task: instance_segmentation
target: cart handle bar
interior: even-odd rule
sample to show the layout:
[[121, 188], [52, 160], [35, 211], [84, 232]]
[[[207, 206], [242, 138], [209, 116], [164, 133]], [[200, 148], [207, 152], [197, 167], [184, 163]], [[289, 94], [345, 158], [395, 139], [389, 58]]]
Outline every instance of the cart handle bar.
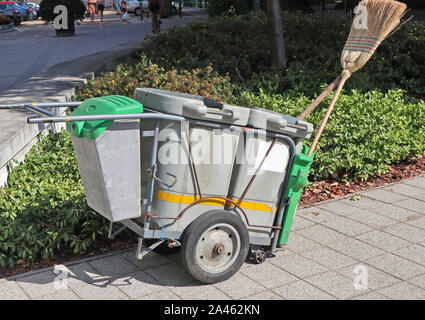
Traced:
[[21, 108], [25, 108], [29, 106], [35, 106], [45, 108], [66, 107], [76, 107], [83, 103], [81, 102], [60, 102], [52, 103], [54, 102], [50, 103], [30, 103], [10, 104], [0, 104], [0, 109], [10, 109]]
[[146, 113], [148, 114], [137, 113], [139, 114], [134, 114], [100, 115], [74, 116], [70, 116], [60, 117], [61, 116], [53, 117], [27, 118], [27, 122], [30, 124], [37, 123], [51, 123], [66, 122], [87, 121], [110, 120], [120, 120], [143, 119], [159, 119], [175, 121], [182, 121], [186, 120], [183, 117], [163, 114], [154, 114]]

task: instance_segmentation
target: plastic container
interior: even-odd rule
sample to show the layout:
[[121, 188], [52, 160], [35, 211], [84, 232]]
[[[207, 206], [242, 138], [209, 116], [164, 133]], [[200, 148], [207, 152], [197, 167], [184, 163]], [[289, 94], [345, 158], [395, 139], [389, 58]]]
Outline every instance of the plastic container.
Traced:
[[[67, 123], [67, 128], [70, 132], [88, 204], [92, 208], [113, 222], [141, 216], [140, 146], [139, 125], [139, 120], [100, 120], [98, 121], [86, 121]], [[135, 100], [121, 96], [111, 96], [107, 97], [86, 99], [71, 115], [88, 115], [138, 113], [143, 112], [143, 106]]]
[[[274, 142], [275, 138], [270, 136], [254, 134], [252, 130], [245, 130], [245, 142], [239, 144], [228, 196], [238, 202], [254, 174], [259, 170], [255, 179], [245, 196], [241, 205], [249, 220], [251, 225], [264, 226], [272, 226], [280, 223], [275, 220], [287, 172], [290, 159], [295, 154], [291, 154], [291, 149], [286, 140], [279, 138]], [[314, 128], [310, 123], [278, 113], [255, 107], [251, 109], [248, 125], [257, 129], [271, 131], [291, 138], [295, 145], [295, 153], [301, 153], [303, 140], [311, 136]], [[250, 233], [257, 243], [255, 244], [269, 245], [274, 231], [267, 228], [255, 227], [249, 227]], [[269, 150], [268, 157], [264, 157]], [[274, 141], [273, 148], [269, 149]]]
[[[192, 119], [194, 121], [159, 121], [159, 139], [156, 172], [157, 179], [166, 183], [156, 183], [152, 207], [155, 214], [167, 217], [175, 217], [180, 213], [190, 204], [199, 198], [198, 183], [203, 200], [197, 205], [190, 208], [183, 219], [171, 222], [167, 220], [167, 231], [182, 230], [195, 218], [204, 212], [215, 209], [223, 209], [225, 204], [224, 199], [227, 195], [237, 147], [241, 131], [229, 126], [231, 124], [246, 125], [249, 117], [250, 108], [225, 105], [198, 96], [154, 89], [140, 88], [135, 91], [134, 98], [143, 104], [145, 108], [158, 112], [181, 116]], [[150, 150], [153, 146], [153, 137], [142, 137], [142, 145], [147, 151], [142, 153], [142, 178], [143, 184], [148, 183], [149, 179]], [[156, 120], [143, 120], [141, 129], [150, 131], [154, 130]], [[190, 139], [193, 161], [198, 180], [197, 184], [188, 149]], [[158, 228], [164, 223], [160, 220], [155, 220]], [[176, 179], [175, 185], [170, 188], [165, 184], [170, 184]], [[147, 190], [142, 190], [142, 195], [147, 196]], [[208, 123], [197, 120], [206, 120]]]

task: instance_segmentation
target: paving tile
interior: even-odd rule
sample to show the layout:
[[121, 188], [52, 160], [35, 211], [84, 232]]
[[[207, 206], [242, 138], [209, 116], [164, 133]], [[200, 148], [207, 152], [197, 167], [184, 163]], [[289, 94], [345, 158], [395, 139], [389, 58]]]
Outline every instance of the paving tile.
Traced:
[[383, 254], [384, 255], [367, 260], [366, 263], [380, 270], [388, 273], [394, 276], [403, 280], [406, 280], [425, 273], [425, 267], [410, 261], [403, 258], [390, 253]]
[[[357, 206], [364, 209], [366, 213], [367, 212], [373, 212], [385, 216], [385, 217], [394, 219], [399, 221], [403, 221], [407, 220], [410, 216], [417, 214], [408, 210], [381, 202], [375, 201], [368, 198], [364, 198], [358, 201], [351, 201], [353, 204], [353, 206]], [[341, 201], [350, 201], [346, 199]]]
[[94, 284], [88, 284], [83, 286], [79, 286], [73, 289], [73, 290], [81, 300], [127, 300], [130, 298], [121, 291], [116, 287], [111, 285], [105, 286], [98, 286]]
[[283, 298], [275, 293], [274, 293], [270, 291], [264, 291], [244, 298], [241, 300], [284, 300], [284, 298]]
[[257, 283], [244, 275], [240, 273], [236, 273], [234, 276], [227, 280], [214, 285], [217, 288], [233, 299], [240, 299], [260, 292], [265, 291], [266, 288], [260, 284]]
[[403, 183], [416, 187], [420, 188], [425, 189], [425, 178], [424, 176], [420, 176], [409, 180], [404, 181]]
[[297, 254], [291, 255], [281, 257], [277, 257], [270, 260], [270, 263], [296, 276], [300, 278], [308, 277], [314, 275], [324, 272], [328, 270], [327, 268], [317, 263]]
[[194, 282], [196, 283], [188, 284], [183, 286], [169, 287], [171, 291], [184, 300], [230, 300], [231, 298], [221, 291], [215, 287], [211, 285], [204, 285], [198, 282]]
[[374, 230], [374, 231], [364, 234], [357, 236], [356, 238], [380, 249], [390, 252], [392, 252], [400, 248], [405, 247], [412, 243], [379, 230]]
[[366, 272], [367, 279], [367, 283], [360, 283], [368, 288], [368, 289], [375, 290], [391, 285], [401, 282], [401, 280], [389, 274], [368, 265], [362, 264], [357, 264], [359, 265], [354, 265], [337, 270], [335, 271], [350, 279], [354, 282], [357, 278], [362, 272]]
[[304, 279], [308, 282], [318, 288], [339, 299], [346, 299], [360, 295], [366, 293], [368, 289], [363, 290], [359, 290], [355, 289], [353, 280], [350, 279], [334, 271], [328, 271], [328, 272], [311, 277]]
[[63, 274], [66, 278], [66, 285], [71, 289], [82, 285], [89, 284], [107, 279], [107, 277], [100, 275], [98, 271], [94, 270], [88, 263], [84, 262], [85, 263], [79, 263], [71, 266], [59, 265], [55, 266], [55, 269], [65, 273]]
[[144, 270], [146, 273], [158, 281], [162, 284], [168, 286], [177, 286], [193, 282], [194, 278], [180, 266], [174, 263], [168, 264]]
[[393, 252], [394, 254], [402, 257], [408, 260], [412, 261], [421, 265], [425, 266], [425, 247], [420, 245], [414, 244], [413, 245], [403, 248], [400, 249]]
[[309, 239], [294, 232], [290, 235], [288, 243], [288, 244], [284, 247], [293, 252], [299, 253], [305, 251], [311, 250], [320, 246], [320, 244]]
[[[362, 195], [364, 194], [359, 194], [360, 198], [361, 197], [359, 200], [353, 201], [348, 199], [344, 199], [340, 200], [341, 202], [347, 205], [353, 206], [367, 211], [374, 211], [369, 209], [376, 207], [375, 206], [378, 204], [377, 201], [364, 196]], [[384, 204], [386, 203], [381, 203]]]
[[395, 203], [396, 206], [399, 206], [405, 208], [409, 210], [414, 211], [421, 214], [425, 214], [425, 201], [421, 201], [414, 199], [408, 199], [406, 200], [400, 201]]
[[413, 285], [406, 282], [402, 282], [380, 290], [378, 292], [392, 299], [399, 300], [413, 300], [425, 297], [425, 290], [423, 290], [423, 289]]
[[390, 300], [389, 298], [382, 295], [378, 293], [374, 292], [370, 292], [363, 295], [358, 296], [353, 298], [352, 300]]
[[135, 251], [128, 251], [130, 252], [123, 253], [122, 256], [129, 261], [137, 266], [139, 269], [144, 270], [150, 268], [156, 267], [171, 263], [172, 261], [165, 256], [162, 256], [154, 252], [151, 252], [145, 256], [142, 260], [137, 259]]
[[377, 256], [385, 253], [386, 252], [380, 249], [361, 241], [354, 238], [349, 238], [345, 240], [333, 243], [329, 243], [328, 246], [335, 250], [340, 252], [357, 260], [363, 261], [369, 258]]
[[425, 274], [409, 279], [408, 282], [417, 286], [420, 287], [425, 290]]
[[401, 223], [398, 224], [389, 226], [384, 228], [383, 231], [384, 231], [391, 234], [403, 239], [406, 240], [410, 241], [414, 243], [418, 243], [424, 241], [425, 241], [425, 231], [422, 229], [411, 226], [407, 224]]
[[5, 281], [7, 282], [2, 282], [0, 285], [0, 300], [28, 300], [29, 298], [21, 288], [17, 285], [15, 281]]
[[261, 284], [267, 288], [273, 288], [292, 282], [299, 280], [296, 277], [276, 266], [268, 262], [258, 265], [258, 268], [254, 267], [249, 267], [244, 269], [240, 271], [242, 273], [253, 280]]
[[403, 183], [397, 183], [388, 187], [384, 188], [384, 190], [386, 190], [400, 194], [409, 197], [414, 197], [422, 194], [425, 193], [425, 189], [419, 188]]
[[291, 283], [272, 290], [281, 296], [285, 299], [290, 300], [335, 300], [334, 297], [319, 289], [304, 281], [296, 281], [298, 282]]
[[317, 223], [330, 220], [336, 218], [338, 215], [335, 214], [323, 209], [314, 206], [314, 207], [305, 208], [296, 213], [298, 214], [297, 215], [306, 219], [312, 222]]
[[298, 234], [302, 234], [301, 235], [310, 239], [318, 243], [323, 244], [339, 241], [343, 240], [347, 238], [344, 234], [337, 232], [329, 228], [325, 227], [321, 225], [314, 225], [316, 226], [309, 227], [305, 229], [298, 231]]
[[406, 222], [406, 223], [415, 227], [420, 228], [424, 230], [425, 230], [425, 217], [420, 215], [419, 215], [414, 218], [416, 219], [411, 219], [407, 221]]
[[300, 230], [313, 225], [316, 223], [314, 222], [296, 214], [294, 218], [292, 226], [291, 231], [295, 231]]
[[134, 300], [180, 300], [182, 299], [169, 290], [164, 290], [153, 294], [137, 298], [137, 299]]
[[68, 289], [66, 283], [66, 279], [61, 276], [63, 275], [57, 275], [52, 271], [45, 271], [40, 273], [22, 278], [17, 279], [16, 281], [23, 289], [31, 299], [57, 292], [58, 291]]
[[331, 201], [333, 202], [328, 202], [323, 204], [319, 204], [318, 207], [339, 215], [344, 216], [348, 216], [353, 214], [357, 214], [363, 212], [363, 210], [356, 207], [348, 204], [341, 201]]
[[350, 236], [354, 236], [368, 232], [373, 230], [372, 228], [366, 225], [344, 217], [338, 217], [338, 218], [324, 222], [322, 224], [327, 227], [344, 234]]
[[405, 196], [398, 193], [395, 193], [388, 190], [382, 189], [375, 189], [375, 190], [362, 193], [364, 196], [368, 197], [385, 202], [390, 204], [394, 203], [398, 201], [409, 199], [409, 198]]
[[121, 255], [115, 255], [92, 261], [88, 263], [103, 276], [113, 277], [121, 275], [128, 274], [133, 272], [138, 271], [138, 268], [133, 264], [127, 260]]
[[150, 294], [164, 290], [164, 287], [159, 282], [148, 275], [142, 271], [138, 271], [129, 275], [122, 276], [114, 280], [110, 285], [118, 288], [128, 296], [133, 299], [139, 297], [145, 296]]
[[363, 211], [363, 212], [350, 215], [349, 218], [350, 219], [354, 220], [374, 228], [380, 228], [392, 225], [398, 222], [399, 221], [389, 218], [388, 218], [382, 215], [376, 214], [371, 212]]
[[36, 300], [79, 300], [78, 296], [74, 294], [71, 290], [63, 290], [55, 293], [53, 293], [40, 297], [36, 298]]
[[353, 259], [332, 249], [328, 248], [319, 248], [319, 249], [306, 252], [302, 253], [303, 256], [320, 264], [326, 267], [331, 270], [337, 269], [354, 264], [357, 261]]

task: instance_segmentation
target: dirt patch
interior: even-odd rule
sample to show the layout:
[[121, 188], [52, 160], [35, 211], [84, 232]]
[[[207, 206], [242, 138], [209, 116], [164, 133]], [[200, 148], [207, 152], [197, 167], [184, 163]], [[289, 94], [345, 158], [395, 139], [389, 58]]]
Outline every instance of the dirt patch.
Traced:
[[300, 201], [299, 206], [306, 206], [318, 202], [338, 198], [353, 193], [370, 189], [387, 184], [425, 174], [425, 154], [423, 157], [402, 162], [392, 165], [388, 173], [381, 175], [372, 177], [365, 181], [358, 180], [353, 182], [323, 181], [317, 182], [303, 192]]

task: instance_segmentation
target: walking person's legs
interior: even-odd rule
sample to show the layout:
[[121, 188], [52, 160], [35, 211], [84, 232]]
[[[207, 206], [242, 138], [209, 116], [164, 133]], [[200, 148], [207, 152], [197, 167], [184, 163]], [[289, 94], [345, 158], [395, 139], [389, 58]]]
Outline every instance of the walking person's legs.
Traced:
[[98, 9], [100, 16], [100, 21], [103, 22], [103, 16], [104, 8], [104, 4], [98, 4]]

